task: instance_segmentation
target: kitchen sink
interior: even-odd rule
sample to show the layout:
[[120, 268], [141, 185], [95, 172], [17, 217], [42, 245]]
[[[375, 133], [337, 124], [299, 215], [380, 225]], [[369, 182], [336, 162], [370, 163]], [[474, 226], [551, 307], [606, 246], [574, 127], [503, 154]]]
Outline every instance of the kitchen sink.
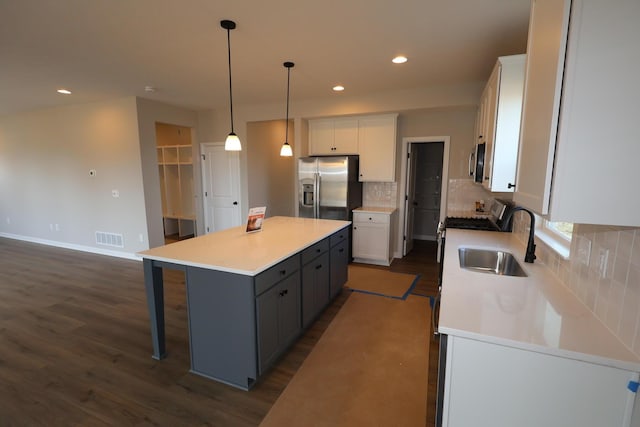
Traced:
[[466, 269], [481, 272], [499, 275], [525, 277], [527, 276], [523, 269], [512, 254], [508, 252], [496, 250], [475, 249], [471, 248], [458, 248], [459, 255], [460, 267]]

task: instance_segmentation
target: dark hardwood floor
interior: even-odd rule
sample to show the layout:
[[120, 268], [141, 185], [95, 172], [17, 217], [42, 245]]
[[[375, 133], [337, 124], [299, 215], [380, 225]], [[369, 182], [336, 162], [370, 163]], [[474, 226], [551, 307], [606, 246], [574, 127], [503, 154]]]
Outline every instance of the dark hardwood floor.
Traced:
[[[141, 262], [132, 261], [0, 238], [0, 426], [243, 426], [258, 425], [302, 363], [349, 295], [344, 291], [251, 391], [245, 392], [189, 373], [189, 360], [184, 275], [176, 271], [165, 270], [165, 317], [168, 358], [158, 361], [151, 359], [151, 343]], [[434, 243], [418, 242], [412, 253], [401, 260], [395, 260], [390, 270], [422, 275], [413, 293], [433, 296], [437, 290], [437, 268]], [[432, 341], [429, 378], [429, 409], [427, 425], [432, 425], [435, 387], [433, 364], [437, 368], [437, 342]]]

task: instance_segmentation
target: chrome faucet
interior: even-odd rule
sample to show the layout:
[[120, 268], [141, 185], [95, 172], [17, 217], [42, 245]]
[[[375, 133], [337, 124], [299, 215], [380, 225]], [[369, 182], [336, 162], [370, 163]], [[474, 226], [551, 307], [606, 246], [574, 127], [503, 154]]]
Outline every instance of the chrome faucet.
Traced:
[[530, 227], [527, 247], [524, 261], [528, 263], [533, 263], [536, 258], [535, 251], [536, 246], [534, 242], [535, 222], [535, 217], [532, 212], [525, 208], [516, 206], [509, 211], [506, 215], [502, 222], [502, 231], [508, 231], [508, 226], [511, 220], [511, 218], [516, 211], [524, 211], [528, 213], [530, 217]]

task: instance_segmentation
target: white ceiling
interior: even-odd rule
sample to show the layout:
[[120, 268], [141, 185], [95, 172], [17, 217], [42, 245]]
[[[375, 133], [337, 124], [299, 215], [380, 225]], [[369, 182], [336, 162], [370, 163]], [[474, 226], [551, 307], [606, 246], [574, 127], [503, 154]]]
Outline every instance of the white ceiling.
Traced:
[[[0, 0], [0, 114], [135, 95], [197, 110], [228, 106], [227, 34], [220, 26], [221, 19], [233, 19], [238, 25], [231, 35], [234, 104], [284, 102], [286, 94], [286, 70], [281, 63], [288, 60], [296, 63], [291, 72], [291, 100], [354, 95], [431, 86], [483, 81], [487, 79], [497, 56], [525, 52], [530, 0], [268, 0]], [[409, 61], [402, 65], [391, 64], [391, 58], [398, 54], [408, 55]], [[60, 86], [73, 90], [72, 96], [59, 95], [55, 92]], [[342, 94], [332, 93], [331, 87], [339, 83], [347, 88]], [[158, 89], [153, 94], [143, 91], [148, 84]]]

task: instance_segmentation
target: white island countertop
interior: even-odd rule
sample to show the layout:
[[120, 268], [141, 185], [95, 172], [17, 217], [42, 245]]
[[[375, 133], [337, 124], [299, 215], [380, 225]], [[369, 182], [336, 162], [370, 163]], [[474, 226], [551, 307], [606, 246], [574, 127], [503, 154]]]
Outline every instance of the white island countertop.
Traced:
[[349, 226], [352, 222], [346, 221], [289, 217], [272, 217], [264, 220], [261, 232], [246, 233], [245, 225], [200, 236], [137, 253], [143, 258], [245, 275], [254, 276], [283, 260], [327, 237], [345, 227]]
[[[511, 233], [447, 229], [446, 236], [441, 302], [438, 329], [441, 333], [579, 360], [634, 371], [640, 371], [640, 358], [633, 353], [545, 266], [537, 262], [532, 264], [524, 262], [524, 245]], [[462, 247], [505, 250], [512, 253], [526, 272], [528, 277], [502, 276], [462, 269], [459, 264], [458, 250]]]

